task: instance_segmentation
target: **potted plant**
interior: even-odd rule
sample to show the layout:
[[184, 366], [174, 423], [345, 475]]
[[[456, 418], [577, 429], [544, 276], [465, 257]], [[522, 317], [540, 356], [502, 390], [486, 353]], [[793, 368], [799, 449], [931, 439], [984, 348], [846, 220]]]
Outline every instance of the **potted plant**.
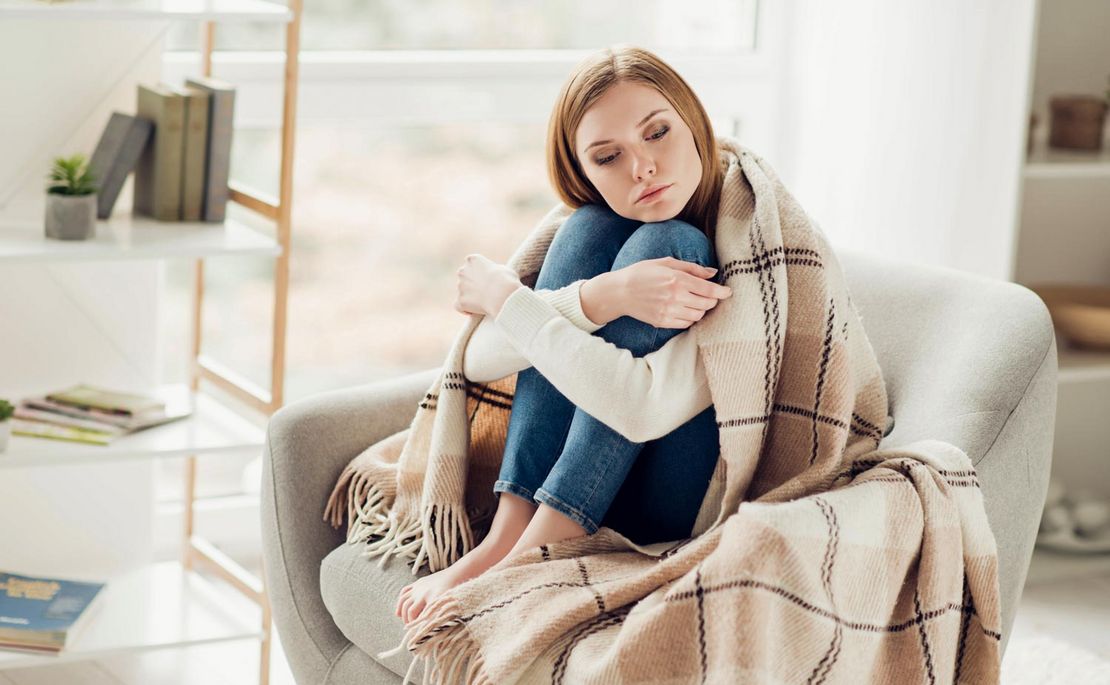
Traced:
[[5, 452], [11, 432], [11, 423], [10, 418], [14, 413], [14, 408], [12, 404], [6, 400], [0, 398], [0, 452]]
[[94, 235], [97, 210], [97, 189], [94, 178], [87, 165], [85, 155], [78, 153], [68, 158], [56, 157], [49, 178], [53, 182], [48, 189], [45, 213], [45, 233], [48, 238], [67, 240], [84, 240]]

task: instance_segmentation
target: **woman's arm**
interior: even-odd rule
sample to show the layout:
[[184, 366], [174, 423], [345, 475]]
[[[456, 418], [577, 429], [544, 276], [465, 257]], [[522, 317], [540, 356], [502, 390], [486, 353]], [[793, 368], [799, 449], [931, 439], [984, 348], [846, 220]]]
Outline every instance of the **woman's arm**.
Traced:
[[[466, 379], [477, 382], [490, 382], [518, 372], [531, 366], [531, 362], [520, 354], [494, 322], [494, 317], [486, 315], [481, 320], [468, 341], [464, 351], [463, 368]], [[603, 318], [609, 313], [614, 311], [612, 304], [604, 296], [605, 290], [591, 290], [588, 295], [584, 286], [599, 277], [590, 280], [581, 279], [562, 288], [553, 290], [541, 289], [534, 291], [538, 297], [552, 306], [573, 325], [588, 334], [595, 332], [619, 314], [608, 319]], [[586, 314], [587, 306], [592, 314], [601, 317], [601, 321], [596, 323]]]
[[494, 322], [512, 346], [566, 397], [589, 414], [634, 442], [646, 442], [666, 435], [710, 406], [712, 402], [706, 374], [697, 349], [696, 338], [686, 330], [672, 338], [660, 349], [638, 358], [629, 351], [577, 327], [540, 293], [522, 285], [509, 295], [494, 318]]

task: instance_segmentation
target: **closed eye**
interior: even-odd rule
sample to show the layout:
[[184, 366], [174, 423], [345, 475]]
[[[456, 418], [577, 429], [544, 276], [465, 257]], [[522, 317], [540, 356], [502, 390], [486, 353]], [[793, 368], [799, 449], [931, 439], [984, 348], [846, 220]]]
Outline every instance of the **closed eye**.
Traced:
[[[651, 140], [658, 140], [664, 137], [669, 131], [669, 126], [663, 125], [660, 129], [653, 133], [649, 138]], [[596, 161], [597, 165], [604, 165], [608, 164], [617, 157], [619, 153], [617, 153]]]

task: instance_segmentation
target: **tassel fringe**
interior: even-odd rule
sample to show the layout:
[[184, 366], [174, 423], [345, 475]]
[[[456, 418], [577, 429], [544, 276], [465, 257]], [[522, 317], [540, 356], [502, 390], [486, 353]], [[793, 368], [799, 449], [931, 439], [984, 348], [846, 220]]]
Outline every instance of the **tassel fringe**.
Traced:
[[[381, 535], [380, 539], [367, 542], [364, 551], [359, 555], [366, 558], [382, 555], [378, 565], [382, 569], [391, 556], [414, 558], [422, 543], [420, 520], [399, 521], [395, 525], [389, 526], [394, 521], [386, 520], [383, 527], [373, 529], [376, 535]], [[415, 566], [413, 572], [415, 576], [418, 566]]]
[[472, 639], [465, 624], [460, 618], [460, 607], [455, 599], [445, 593], [425, 608], [420, 617], [409, 626], [401, 644], [393, 649], [377, 655], [378, 660], [393, 656], [406, 649], [414, 655], [403, 681], [403, 685], [407, 685], [418, 661], [423, 660], [424, 674], [421, 685], [438, 685], [462, 682], [480, 685], [494, 685], [492, 679], [484, 672], [485, 664], [477, 642]]
[[330, 523], [333, 528], [337, 529], [343, 524], [341, 512], [348, 507], [349, 497], [349, 491], [355, 470], [349, 462], [342, 472], [328, 500], [324, 514], [324, 520]]
[[446, 505], [437, 503], [426, 508], [423, 522], [424, 544], [417, 556], [417, 566], [427, 557], [430, 571], [435, 572], [445, 569], [471, 550], [474, 546], [473, 534], [465, 506], [460, 504], [452, 504]]
[[384, 481], [395, 479], [395, 474], [371, 467], [358, 467], [348, 464], [342, 472], [328, 500], [324, 513], [324, 520], [336, 529], [343, 525], [344, 511], [349, 524], [348, 543], [357, 535], [352, 534], [352, 529], [364, 530], [367, 523], [375, 520], [379, 512], [383, 517], [396, 498], [395, 486], [391, 481], [387, 488]]

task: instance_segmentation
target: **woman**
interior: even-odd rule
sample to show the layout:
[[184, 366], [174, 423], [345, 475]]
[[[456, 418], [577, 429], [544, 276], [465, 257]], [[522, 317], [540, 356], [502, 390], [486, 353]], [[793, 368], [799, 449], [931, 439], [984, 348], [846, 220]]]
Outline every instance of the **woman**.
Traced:
[[[601, 338], [581, 348], [583, 331], [565, 325], [563, 333], [536, 334], [550, 379], [525, 360], [520, 363], [500, 474], [493, 491], [501, 493], [488, 536], [455, 564], [406, 586], [399, 595], [395, 613], [408, 624], [441, 593], [502, 564], [524, 549], [592, 533], [605, 524], [640, 544], [688, 537], [719, 455], [716, 419], [692, 336], [680, 335], [732, 291], [708, 280], [716, 269], [714, 230], [724, 168], [707, 114], [695, 94], [677, 73], [648, 50], [618, 44], [583, 61], [564, 85], [550, 120], [547, 146], [548, 174], [562, 202], [575, 209], [555, 235], [536, 281], [537, 295], [543, 288], [552, 301], [570, 302], [574, 324]], [[510, 268], [471, 254], [459, 273], [458, 312], [481, 314], [508, 330], [513, 318], [527, 317], [529, 291]], [[621, 381], [621, 387], [597, 394], [590, 367]], [[577, 406], [553, 385], [553, 380], [581, 399]], [[586, 350], [572, 360], [559, 351], [570, 347]], [[546, 366], [554, 358], [568, 371]], [[471, 353], [481, 325], [466, 348]], [[660, 376], [671, 379], [666, 386], [656, 382]], [[666, 425], [666, 434], [648, 433]]]

